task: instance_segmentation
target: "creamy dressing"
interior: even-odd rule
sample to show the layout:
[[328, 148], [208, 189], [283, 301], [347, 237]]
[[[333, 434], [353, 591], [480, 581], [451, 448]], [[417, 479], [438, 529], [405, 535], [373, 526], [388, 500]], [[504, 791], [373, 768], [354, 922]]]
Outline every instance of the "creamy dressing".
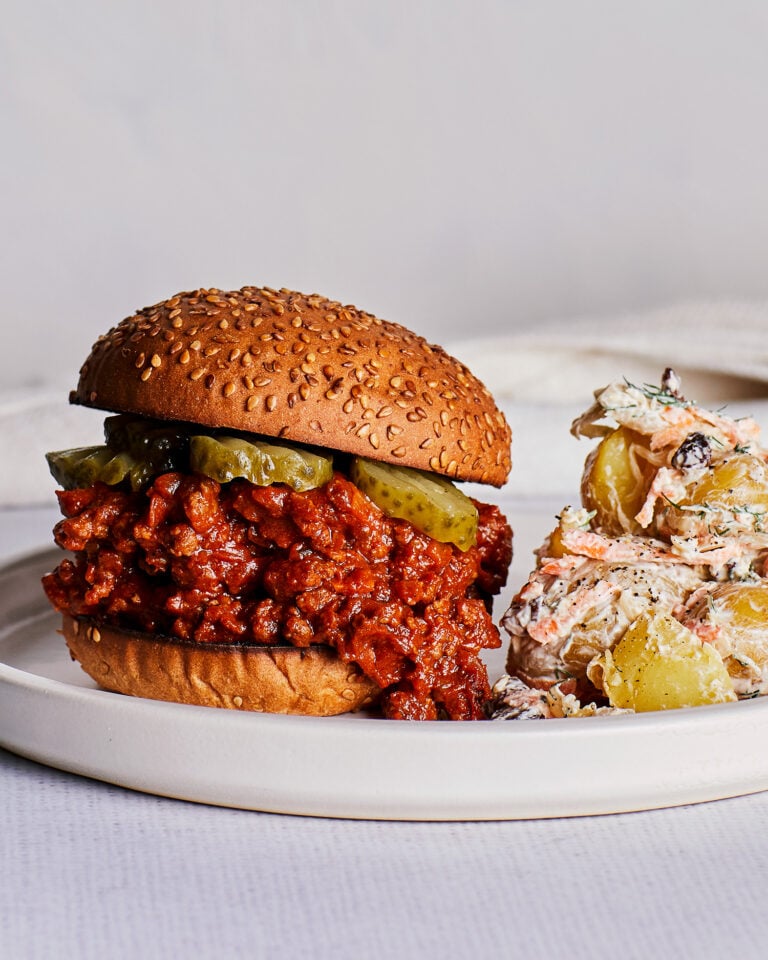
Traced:
[[[510, 638], [508, 671], [495, 686], [490, 716], [500, 719], [593, 715], [616, 710], [600, 701], [608, 693], [600, 687], [603, 660], [642, 615], [674, 617], [722, 659], [738, 698], [768, 694], [768, 581], [764, 580], [768, 550], [768, 518], [763, 532], [763, 514], [768, 515], [768, 452], [761, 446], [759, 426], [750, 418], [735, 420], [685, 401], [675, 374], [667, 370], [660, 389], [617, 381], [595, 393], [595, 403], [572, 423], [575, 437], [605, 438], [618, 427], [630, 429], [645, 463], [652, 467], [647, 481], [634, 475], [634, 483], [648, 482], [641, 508], [634, 518], [621, 517], [621, 503], [616, 503], [617, 522], [628, 531], [616, 537], [601, 527], [592, 510], [565, 507], [558, 525], [538, 550], [536, 566], [501, 621]], [[758, 598], [766, 617], [755, 616], [744, 626], [744, 589], [757, 583], [766, 590]], [[593, 681], [595, 702], [581, 702]], [[586, 460], [585, 481], [595, 462], [595, 451]], [[562, 681], [580, 684], [577, 693]], [[720, 489], [723, 478], [734, 485]]]

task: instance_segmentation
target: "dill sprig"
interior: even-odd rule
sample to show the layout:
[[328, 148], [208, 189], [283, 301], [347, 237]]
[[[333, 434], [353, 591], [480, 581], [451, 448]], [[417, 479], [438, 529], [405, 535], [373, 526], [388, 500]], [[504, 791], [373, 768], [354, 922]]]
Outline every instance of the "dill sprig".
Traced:
[[659, 387], [649, 384], [638, 385], [633, 383], [624, 377], [625, 384], [630, 388], [636, 390], [648, 399], [652, 401], [661, 403], [668, 406], [676, 406], [682, 408], [687, 408], [693, 405], [691, 401], [679, 397], [663, 387]]

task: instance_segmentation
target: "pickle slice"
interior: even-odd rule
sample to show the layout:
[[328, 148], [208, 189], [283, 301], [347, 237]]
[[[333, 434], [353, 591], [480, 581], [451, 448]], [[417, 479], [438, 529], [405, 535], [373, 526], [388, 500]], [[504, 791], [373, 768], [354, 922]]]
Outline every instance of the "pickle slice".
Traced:
[[332, 478], [333, 466], [331, 457], [282, 444], [273, 444], [260, 441], [247, 441], [241, 438], [224, 436], [217, 438], [202, 435], [190, 437], [190, 468], [223, 483], [238, 478], [243, 478], [258, 486], [266, 486], [276, 483], [283, 483], [300, 492], [322, 486]]
[[188, 461], [189, 432], [181, 427], [127, 414], [122, 414], [106, 418], [104, 425], [106, 444], [111, 450], [128, 452], [137, 463], [145, 465], [143, 475], [159, 474], [175, 470], [184, 470]]
[[137, 467], [136, 461], [127, 453], [117, 453], [105, 446], [94, 446], [47, 453], [46, 457], [50, 471], [58, 483], [65, 489], [86, 488], [98, 480], [110, 485], [118, 484]]
[[437, 541], [455, 544], [464, 552], [477, 542], [478, 512], [471, 500], [462, 493], [448, 480], [439, 476], [410, 468], [399, 467], [359, 457], [353, 457], [350, 474], [353, 482], [390, 517], [406, 520]]

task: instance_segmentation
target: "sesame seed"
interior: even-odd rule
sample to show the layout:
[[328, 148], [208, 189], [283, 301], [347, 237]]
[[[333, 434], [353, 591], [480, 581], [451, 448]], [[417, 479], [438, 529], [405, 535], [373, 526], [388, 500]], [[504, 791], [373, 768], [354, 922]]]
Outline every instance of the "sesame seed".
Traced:
[[247, 398], [245, 406], [248, 412], [252, 412], [257, 405], [259, 398], [256, 396], [252, 395]]
[[101, 632], [95, 627], [91, 628], [90, 636], [91, 640], [95, 643], [99, 643], [101, 640]]
[[314, 431], [318, 432], [322, 432], [323, 429], [321, 423], [317, 420], [311, 420], [310, 423], [310, 428]]
[[200, 379], [205, 373], [204, 368], [196, 368], [189, 373], [189, 379], [196, 381]]
[[140, 370], [144, 365], [146, 358], [145, 353], [141, 352], [136, 358], [135, 363], [135, 367]]
[[233, 382], [228, 382], [223, 386], [222, 392], [225, 397], [229, 397], [235, 392], [236, 388], [236, 384]]
[[150, 377], [152, 373], [153, 369], [151, 366], [144, 369], [142, 373], [140, 378], [142, 382], [146, 382]]
[[375, 433], [371, 433], [368, 439], [370, 444], [374, 449], [378, 449], [380, 445], [378, 435]]
[[162, 362], [161, 357], [157, 354], [153, 354], [150, 361], [152, 367], [156, 368], [160, 367]]
[[201, 344], [200, 340], [196, 339], [190, 343], [189, 347], [191, 350], [198, 351], [201, 349]]
[[184, 349], [182, 353], [180, 354], [179, 359], [179, 364], [188, 364], [191, 358], [191, 355], [188, 349]]
[[233, 697], [233, 703], [236, 708], [238, 708], [242, 707], [243, 703], [243, 698], [238, 695], [237, 695]]
[[406, 452], [406, 448], [403, 446], [399, 446], [391, 450], [391, 455], [397, 458], [401, 458], [405, 456]]
[[278, 398], [274, 395], [268, 395], [265, 400], [265, 405], [266, 409], [270, 412], [274, 411], [277, 406], [278, 402]]

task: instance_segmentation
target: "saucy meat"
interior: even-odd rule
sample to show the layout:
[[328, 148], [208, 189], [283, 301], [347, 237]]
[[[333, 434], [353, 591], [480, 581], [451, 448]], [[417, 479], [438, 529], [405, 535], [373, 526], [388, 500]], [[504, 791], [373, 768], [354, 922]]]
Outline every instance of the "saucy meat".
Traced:
[[391, 519], [339, 472], [325, 486], [298, 494], [282, 484], [262, 488], [240, 479], [224, 485], [198, 474], [165, 473], [144, 492], [130, 493], [100, 484], [58, 493], [64, 518], [55, 528], [56, 543], [75, 554], [43, 579], [44, 588], [55, 608], [70, 615], [90, 617], [120, 627], [205, 643], [330, 645], [345, 661], [354, 662], [383, 689], [381, 707], [386, 717], [401, 719], [478, 719], [490, 692], [480, 650], [501, 645], [489, 613], [490, 599], [504, 584], [511, 555], [511, 530], [497, 507], [479, 503], [478, 545], [464, 552], [451, 544], [439, 543], [402, 520]]

